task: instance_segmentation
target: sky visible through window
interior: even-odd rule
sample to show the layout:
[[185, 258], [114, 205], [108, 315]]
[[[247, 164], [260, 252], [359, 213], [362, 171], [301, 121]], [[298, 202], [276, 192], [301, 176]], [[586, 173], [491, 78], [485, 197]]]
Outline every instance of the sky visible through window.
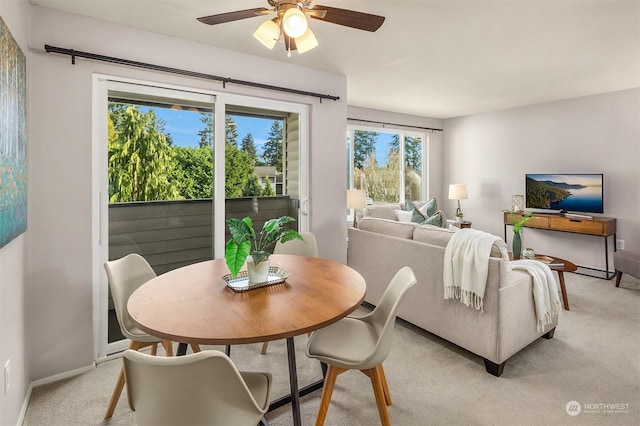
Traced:
[[[198, 131], [202, 130], [204, 125], [201, 120], [201, 113], [184, 110], [174, 110], [167, 108], [153, 108], [157, 118], [165, 121], [165, 132], [172, 136], [174, 146], [182, 146], [199, 147], [199, 142]], [[240, 147], [243, 138], [250, 132], [253, 138], [257, 153], [261, 155], [274, 119], [257, 118], [241, 116], [233, 116], [234, 121], [236, 122], [238, 135], [237, 142]], [[149, 108], [141, 107], [142, 111], [146, 112]]]
[[392, 139], [395, 134], [393, 133], [379, 132], [375, 145], [376, 151], [375, 155], [377, 163], [379, 167], [383, 167], [388, 165], [390, 146]]
[[[153, 108], [158, 119], [165, 121], [165, 131], [172, 136], [174, 146], [199, 147], [198, 131], [202, 130], [204, 125], [201, 120], [201, 113], [185, 110], [174, 110], [167, 108]], [[239, 147], [245, 135], [251, 132], [258, 155], [262, 154], [269, 132], [274, 120], [270, 119], [241, 116], [232, 116], [236, 123], [238, 135], [237, 142]], [[386, 166], [388, 162], [388, 157], [391, 141], [395, 133], [380, 132], [376, 141], [376, 159], [378, 166]], [[143, 112], [147, 111], [148, 107], [141, 107]]]

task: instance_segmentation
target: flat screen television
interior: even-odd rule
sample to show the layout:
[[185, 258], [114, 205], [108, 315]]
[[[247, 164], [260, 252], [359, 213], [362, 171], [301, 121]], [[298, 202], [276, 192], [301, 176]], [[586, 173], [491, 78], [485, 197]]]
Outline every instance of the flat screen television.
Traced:
[[526, 174], [525, 197], [526, 208], [535, 212], [552, 211], [560, 213], [570, 212], [587, 213], [604, 213], [603, 174]]

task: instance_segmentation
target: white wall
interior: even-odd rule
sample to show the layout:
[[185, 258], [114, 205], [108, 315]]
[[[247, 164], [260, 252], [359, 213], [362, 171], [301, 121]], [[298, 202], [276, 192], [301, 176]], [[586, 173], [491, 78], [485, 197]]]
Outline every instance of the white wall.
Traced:
[[[32, 125], [31, 179], [32, 199], [31, 307], [32, 379], [40, 379], [88, 365], [93, 361], [92, 294], [92, 262], [91, 191], [92, 127], [91, 112], [93, 72], [190, 87], [303, 103], [310, 105], [310, 174], [310, 228], [317, 233], [321, 252], [338, 261], [347, 261], [343, 213], [346, 208], [344, 181], [346, 162], [334, 160], [344, 157], [344, 137], [346, 130], [346, 77], [245, 55], [43, 8], [32, 7], [32, 107], [30, 112]], [[42, 52], [46, 44], [240, 79], [340, 96], [341, 100], [337, 102], [256, 89], [229, 84], [225, 90], [220, 83], [80, 59], [72, 66], [70, 57]], [[295, 75], [304, 75], [305, 79], [291, 79]]]
[[[438, 119], [417, 116], [386, 111], [376, 110], [352, 106], [348, 106], [347, 115], [349, 119], [356, 119], [374, 121], [380, 123], [390, 123], [437, 129], [442, 129], [443, 125], [442, 120]], [[442, 132], [424, 130], [429, 140], [427, 156], [428, 160], [427, 171], [428, 175], [429, 197], [435, 197], [440, 205], [440, 199], [448, 194], [441, 192], [442, 186], [441, 178], [442, 174]], [[358, 125], [359, 124], [376, 127], [380, 125], [373, 123], [360, 123], [356, 120], [349, 120], [348, 124]], [[389, 127], [421, 132], [422, 130], [410, 127], [396, 126], [390, 124]]]
[[[604, 173], [605, 185], [605, 203], [603, 216], [617, 218], [617, 238], [625, 240], [627, 249], [640, 250], [640, 128], [640, 89], [627, 90], [481, 114], [445, 120], [444, 143], [443, 194], [450, 183], [464, 183], [468, 185], [469, 199], [461, 201], [465, 219], [474, 222], [472, 227], [503, 236], [503, 210], [511, 208], [511, 194], [524, 194], [524, 177], [526, 173]], [[532, 247], [538, 252], [559, 256], [580, 265], [604, 269], [604, 243], [602, 238], [574, 234], [526, 229], [523, 234], [523, 246]], [[452, 215], [455, 210], [455, 202], [450, 200], [447, 214]], [[510, 242], [512, 234], [509, 229], [508, 238]], [[609, 243], [610, 253], [614, 248]]]
[[[28, 231], [0, 249], [0, 372], [7, 360], [10, 360], [10, 373], [11, 385], [7, 395], [2, 390], [2, 384], [0, 378], [0, 425], [17, 424], [30, 383], [30, 369], [28, 352], [29, 348], [27, 327], [28, 311], [27, 257], [29, 228], [28, 222]], [[0, 1], [0, 15], [25, 55], [28, 75], [31, 69], [30, 56], [28, 46], [30, 25], [29, 18], [29, 6], [27, 0], [18, 1]], [[31, 202], [29, 193], [28, 208], [31, 213]], [[28, 141], [28, 151], [30, 151], [30, 141]], [[27, 82], [27, 91], [29, 92], [29, 82]]]

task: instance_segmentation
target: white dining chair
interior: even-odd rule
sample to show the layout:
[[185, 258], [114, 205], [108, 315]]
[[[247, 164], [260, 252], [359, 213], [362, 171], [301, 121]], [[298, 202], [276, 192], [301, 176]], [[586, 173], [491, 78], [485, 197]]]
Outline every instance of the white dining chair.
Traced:
[[[143, 284], [157, 276], [147, 261], [138, 254], [129, 254], [119, 259], [110, 261], [104, 264], [119, 326], [124, 337], [130, 340], [129, 349], [136, 351], [151, 346], [151, 355], [156, 355], [159, 342], [164, 348], [167, 356], [173, 356], [173, 346], [171, 341], [159, 339], [140, 330], [133, 322], [127, 311], [127, 302], [132, 293]], [[117, 380], [104, 418], [107, 419], [112, 417], [124, 386], [125, 382], [124, 370], [121, 369]], [[199, 345], [192, 345], [193, 352], [200, 352]]]
[[[301, 232], [300, 234], [303, 240], [296, 239], [288, 241], [285, 243], [277, 242], [274, 248], [273, 254], [287, 254], [311, 257], [319, 257], [316, 238], [314, 234], [310, 232]], [[264, 342], [261, 349], [261, 354], [266, 354], [269, 342]]]
[[290, 240], [284, 243], [278, 241], [274, 248], [273, 254], [287, 254], [311, 257], [319, 257], [317, 243], [315, 235], [311, 232], [301, 232], [300, 234], [303, 240], [296, 239]]
[[270, 373], [262, 372], [240, 372], [228, 356], [218, 350], [206, 350], [198, 353], [177, 357], [165, 358], [152, 356], [128, 349], [124, 354], [123, 359], [129, 405], [136, 413], [137, 424], [154, 426], [165, 425], [187, 425], [256, 426], [269, 408], [272, 377]]
[[374, 310], [363, 316], [349, 316], [325, 328], [319, 329], [311, 334], [306, 351], [307, 356], [314, 358], [328, 365], [319, 409], [315, 426], [323, 426], [337, 376], [345, 371], [356, 369], [368, 376], [371, 381], [382, 425], [390, 425], [390, 420], [386, 406], [392, 403], [382, 364], [390, 352], [392, 333], [398, 307], [406, 292], [416, 284], [416, 278], [411, 268], [403, 267], [394, 276]]

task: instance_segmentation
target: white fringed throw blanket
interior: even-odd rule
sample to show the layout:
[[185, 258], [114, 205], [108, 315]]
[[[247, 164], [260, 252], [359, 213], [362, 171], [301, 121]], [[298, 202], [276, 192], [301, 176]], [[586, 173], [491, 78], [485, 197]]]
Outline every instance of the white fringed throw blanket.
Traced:
[[523, 259], [510, 262], [511, 269], [525, 270], [532, 276], [534, 301], [537, 321], [537, 331], [542, 332], [547, 324], [551, 324], [554, 318], [562, 311], [562, 307], [558, 293], [558, 286], [550, 268], [545, 264], [536, 260]]
[[449, 241], [445, 250], [443, 278], [444, 284], [444, 299], [457, 299], [467, 306], [483, 311], [483, 301], [488, 274], [489, 258], [492, 245], [500, 237], [467, 227], [456, 232]]

